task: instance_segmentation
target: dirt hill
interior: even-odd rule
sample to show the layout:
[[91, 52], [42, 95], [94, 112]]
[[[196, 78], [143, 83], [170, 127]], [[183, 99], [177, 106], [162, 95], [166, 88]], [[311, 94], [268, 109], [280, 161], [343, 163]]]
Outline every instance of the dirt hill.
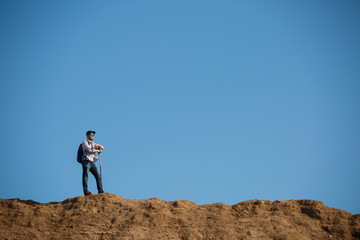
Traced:
[[29, 200], [25, 201], [17, 199], [0, 200], [0, 239], [129, 239], [133, 240], [144, 239], [263, 239], [279, 240], [334, 239], [360, 239], [360, 214], [353, 215], [348, 212], [328, 207], [319, 201], [305, 200], [272, 201], [258, 200], [245, 201], [231, 206], [223, 203], [200, 205], [185, 200], [173, 201], [164, 201], [156, 198], [145, 200], [126, 199], [111, 193], [106, 193], [84, 197], [71, 198], [61, 202], [54, 202], [43, 204]]

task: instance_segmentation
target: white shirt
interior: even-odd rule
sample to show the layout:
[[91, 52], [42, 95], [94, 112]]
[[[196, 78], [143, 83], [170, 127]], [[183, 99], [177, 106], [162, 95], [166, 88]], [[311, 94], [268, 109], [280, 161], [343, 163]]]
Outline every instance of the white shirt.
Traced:
[[83, 152], [83, 156], [82, 158], [83, 160], [86, 156], [87, 161], [88, 159], [90, 162], [94, 162], [99, 158], [95, 156], [95, 154], [94, 150], [96, 150], [94, 141], [86, 140], [82, 143]]

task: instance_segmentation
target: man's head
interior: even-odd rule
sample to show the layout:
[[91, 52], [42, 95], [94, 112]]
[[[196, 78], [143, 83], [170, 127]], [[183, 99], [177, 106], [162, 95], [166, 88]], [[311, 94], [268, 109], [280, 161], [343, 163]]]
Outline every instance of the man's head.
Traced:
[[95, 131], [90, 130], [86, 132], [86, 135], [89, 141], [90, 139], [92, 141], [93, 140], [95, 135]]

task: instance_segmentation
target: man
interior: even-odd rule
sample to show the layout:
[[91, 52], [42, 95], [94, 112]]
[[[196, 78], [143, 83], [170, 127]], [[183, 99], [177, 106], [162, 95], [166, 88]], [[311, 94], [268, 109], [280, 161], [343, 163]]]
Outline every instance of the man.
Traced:
[[88, 189], [87, 185], [88, 179], [88, 175], [89, 171], [93, 174], [96, 180], [97, 184], [98, 193], [103, 193], [102, 180], [100, 175], [94, 162], [98, 159], [95, 155], [95, 153], [101, 153], [103, 149], [103, 146], [94, 143], [95, 130], [94, 132], [90, 130], [86, 132], [87, 141], [86, 139], [82, 144], [83, 151], [82, 160], [81, 162], [83, 170], [82, 181], [84, 193], [85, 196], [92, 194]]

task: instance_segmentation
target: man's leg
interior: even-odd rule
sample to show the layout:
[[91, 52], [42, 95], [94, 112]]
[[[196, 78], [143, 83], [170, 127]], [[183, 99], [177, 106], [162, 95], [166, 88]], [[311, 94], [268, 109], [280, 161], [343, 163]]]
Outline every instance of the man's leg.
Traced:
[[88, 191], [88, 185], [87, 187], [88, 179], [88, 173], [91, 166], [90, 162], [86, 160], [84, 160], [81, 162], [83, 170], [82, 181], [84, 193], [86, 196], [86, 192]]
[[96, 163], [91, 163], [91, 166], [90, 171], [94, 176], [96, 180], [97, 184], [98, 193], [103, 193], [102, 180], [100, 175], [95, 164]]

